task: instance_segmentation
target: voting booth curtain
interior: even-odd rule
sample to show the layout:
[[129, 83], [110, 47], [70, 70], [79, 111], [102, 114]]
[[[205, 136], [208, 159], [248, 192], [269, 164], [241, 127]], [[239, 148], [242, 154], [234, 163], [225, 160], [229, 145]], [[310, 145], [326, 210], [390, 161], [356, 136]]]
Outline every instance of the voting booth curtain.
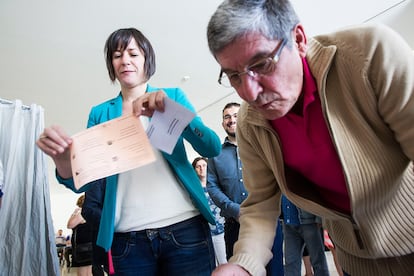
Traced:
[[50, 199], [47, 171], [47, 158], [35, 144], [37, 138], [44, 129], [44, 109], [36, 104], [26, 106], [19, 100], [12, 101], [0, 99], [0, 184], [1, 194], [0, 217], [0, 275], [59, 275], [59, 266], [54, 239], [54, 232], [51, 214]]

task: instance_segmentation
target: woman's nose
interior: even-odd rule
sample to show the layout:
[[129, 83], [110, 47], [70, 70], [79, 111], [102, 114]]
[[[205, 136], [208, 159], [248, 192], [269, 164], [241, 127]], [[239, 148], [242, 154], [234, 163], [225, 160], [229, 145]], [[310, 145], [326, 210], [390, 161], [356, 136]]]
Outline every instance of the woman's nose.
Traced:
[[123, 55], [122, 58], [122, 63], [125, 64], [129, 64], [130, 62], [130, 57], [127, 55]]

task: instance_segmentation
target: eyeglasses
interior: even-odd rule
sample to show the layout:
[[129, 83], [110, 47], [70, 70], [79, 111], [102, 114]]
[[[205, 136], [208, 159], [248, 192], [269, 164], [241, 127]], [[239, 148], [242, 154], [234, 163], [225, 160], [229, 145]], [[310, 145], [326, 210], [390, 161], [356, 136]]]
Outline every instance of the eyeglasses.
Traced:
[[277, 63], [279, 60], [281, 52], [287, 43], [287, 39], [283, 39], [281, 42], [273, 51], [269, 56], [260, 60], [256, 62], [251, 65], [247, 66], [245, 71], [241, 72], [230, 73], [226, 73], [221, 70], [219, 76], [218, 80], [219, 84], [223, 86], [228, 88], [232, 87], [236, 88], [242, 83], [241, 76], [245, 74], [253, 78], [254, 78], [260, 75], [265, 75], [270, 73], [274, 71]]

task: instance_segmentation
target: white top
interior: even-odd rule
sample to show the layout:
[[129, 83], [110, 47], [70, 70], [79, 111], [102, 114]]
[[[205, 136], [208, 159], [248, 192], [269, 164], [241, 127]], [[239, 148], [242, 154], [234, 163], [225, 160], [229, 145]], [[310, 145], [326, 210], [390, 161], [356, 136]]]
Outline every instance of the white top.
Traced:
[[[156, 161], [150, 164], [119, 174], [116, 201], [115, 226], [115, 232], [128, 232], [154, 228], [158, 228], [170, 225], [198, 215], [199, 212], [192, 203], [187, 191], [181, 185], [173, 173], [167, 162], [159, 151], [155, 149]], [[143, 122], [145, 127], [147, 122]]]

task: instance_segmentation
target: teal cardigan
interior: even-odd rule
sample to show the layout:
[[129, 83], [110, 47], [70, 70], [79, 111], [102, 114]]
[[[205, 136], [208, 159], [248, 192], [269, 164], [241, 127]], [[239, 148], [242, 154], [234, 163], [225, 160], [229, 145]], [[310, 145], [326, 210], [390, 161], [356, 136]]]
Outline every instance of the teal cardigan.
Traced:
[[[195, 206], [206, 219], [210, 223], [215, 224], [214, 218], [211, 212], [206, 198], [198, 178], [187, 157], [183, 140], [186, 139], [201, 156], [208, 157], [213, 157], [219, 155], [221, 148], [221, 142], [216, 133], [205, 125], [199, 116], [196, 116], [185, 129], [181, 135], [171, 155], [164, 152], [161, 153], [172, 169], [187, 191]], [[78, 193], [81, 193], [87, 190], [93, 185], [99, 185], [106, 181], [105, 197], [97, 240], [97, 244], [102, 247], [107, 251], [110, 249], [113, 240], [116, 202], [116, 197], [118, 178], [117, 174], [105, 178], [88, 184], [77, 190], [74, 186], [73, 178], [65, 179], [56, 174], [58, 181], [70, 189]], [[111, 99], [92, 108], [89, 115], [88, 128], [118, 117], [122, 116], [122, 97], [120, 93], [116, 98]], [[175, 101], [195, 113], [195, 110], [184, 93], [180, 88], [162, 88], [169, 98]], [[147, 92], [153, 92], [161, 89], [155, 88], [148, 85]]]

